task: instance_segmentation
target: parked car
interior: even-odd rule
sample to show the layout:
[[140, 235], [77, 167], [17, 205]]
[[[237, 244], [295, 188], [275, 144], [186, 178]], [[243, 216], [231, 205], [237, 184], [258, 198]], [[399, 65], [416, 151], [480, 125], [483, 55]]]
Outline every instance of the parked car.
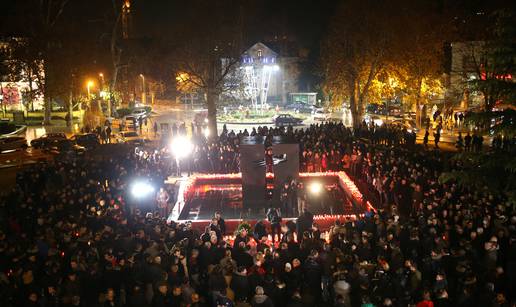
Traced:
[[396, 106], [389, 106], [389, 115], [394, 117], [398, 117], [402, 116], [402, 111], [400, 107]]
[[320, 108], [321, 109], [315, 109], [312, 113], [312, 118], [313, 120], [317, 120], [328, 121], [331, 117], [332, 114], [330, 112], [326, 112], [324, 109]]
[[86, 134], [78, 134], [74, 135], [71, 139], [73, 141], [78, 145], [86, 148], [87, 149], [92, 149], [100, 145], [100, 143], [97, 135], [92, 133], [88, 133]]
[[148, 116], [148, 114], [146, 110], [142, 108], [134, 108], [130, 115], [136, 117], [136, 118], [143, 117], [145, 117], [144, 118]]
[[60, 155], [70, 156], [74, 156], [83, 154], [85, 152], [86, 148], [82, 146], [76, 144], [73, 140], [69, 139], [62, 139], [60, 140], [55, 140], [49, 143], [45, 144], [45, 149], [49, 151], [54, 152]]
[[410, 119], [395, 119], [390, 123], [391, 125], [400, 126], [401, 129], [405, 129], [410, 133], [414, 132], [417, 133], [419, 132], [419, 128], [417, 126], [415, 121]]
[[8, 136], [10, 137], [6, 137], [0, 138], [0, 153], [7, 152], [7, 151], [24, 150], [28, 147], [27, 145], [27, 141], [25, 137], [17, 136]]
[[276, 126], [293, 125], [298, 125], [302, 123], [303, 121], [302, 119], [291, 116], [293, 115], [287, 114], [279, 114], [273, 118]]
[[311, 113], [314, 109], [315, 107], [312, 105], [307, 104], [302, 102], [295, 102], [286, 105], [285, 108], [289, 110], [293, 110], [297, 113]]
[[123, 120], [127, 129], [134, 129], [138, 128], [139, 124], [138, 118], [134, 116], [130, 115], [126, 116], [125, 116]]
[[46, 144], [51, 143], [56, 140], [66, 140], [67, 138], [65, 134], [63, 133], [49, 133], [39, 137], [41, 138], [33, 139], [30, 143], [30, 145], [35, 148], [41, 148], [45, 147]]
[[205, 126], [207, 125], [209, 121], [208, 116], [208, 112], [206, 111], [202, 111], [200, 112], [196, 112], [194, 116], [194, 124], [197, 126]]
[[137, 132], [133, 131], [124, 131], [119, 133], [118, 138], [118, 142], [121, 143], [125, 143], [140, 146], [145, 144], [149, 142], [149, 140], [139, 135]]
[[372, 122], [376, 125], [379, 126], [383, 125], [384, 122], [381, 116], [373, 114], [366, 114], [364, 117], [364, 119], [368, 124]]

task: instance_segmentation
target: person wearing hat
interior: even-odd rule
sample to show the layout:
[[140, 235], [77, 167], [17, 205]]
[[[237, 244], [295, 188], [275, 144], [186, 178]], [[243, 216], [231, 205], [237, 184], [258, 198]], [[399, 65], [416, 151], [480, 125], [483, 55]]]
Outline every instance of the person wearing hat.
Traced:
[[261, 286], [257, 286], [255, 289], [255, 294], [251, 300], [251, 306], [254, 307], [273, 307], [274, 305], [271, 299], [266, 295], [265, 296], [264, 290]]

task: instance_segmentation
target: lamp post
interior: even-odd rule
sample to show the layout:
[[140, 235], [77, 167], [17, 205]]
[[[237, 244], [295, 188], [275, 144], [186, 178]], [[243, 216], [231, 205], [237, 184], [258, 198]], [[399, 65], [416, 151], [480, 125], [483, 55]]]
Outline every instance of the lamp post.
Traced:
[[6, 116], [6, 111], [3, 104], [3, 94], [0, 94], [0, 105], [2, 109], [4, 119]]
[[146, 104], [146, 100], [145, 85], [145, 76], [142, 74], [138, 75], [142, 78], [142, 104]]
[[88, 80], [87, 83], [87, 92], [88, 104], [91, 109], [91, 89], [94, 85], [94, 84], [93, 80]]
[[6, 116], [6, 110], [5, 110], [3, 102], [4, 102], [3, 87], [0, 81], [0, 105], [2, 109], [3, 114], [3, 118], [7, 117]]
[[104, 88], [105, 81], [104, 76], [105, 75], [101, 72], [99, 73], [100, 83], [100, 98], [106, 102], [107, 106], [107, 116], [110, 117], [111, 117], [111, 98], [109, 94]]
[[100, 85], [100, 89], [103, 90], [104, 86], [104, 75], [101, 71], [101, 73], [99, 73], [99, 77], [101, 82]]
[[92, 88], [94, 84], [92, 80], [89, 80], [87, 83], [87, 90], [88, 100], [92, 99], [91, 98], [91, 86]]

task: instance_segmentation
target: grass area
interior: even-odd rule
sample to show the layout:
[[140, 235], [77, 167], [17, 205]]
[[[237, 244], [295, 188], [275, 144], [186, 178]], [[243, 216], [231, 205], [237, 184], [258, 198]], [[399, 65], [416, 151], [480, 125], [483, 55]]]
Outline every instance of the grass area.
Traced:
[[[37, 126], [42, 124], [43, 122], [43, 117], [26, 117], [25, 120], [25, 125], [30, 126]], [[58, 116], [52, 116], [52, 120], [51, 118], [50, 123], [52, 125], [65, 125], [66, 123], [65, 119]], [[76, 123], [79, 119], [79, 118], [74, 116], [73, 119]]]
[[[30, 118], [25, 120], [25, 125], [30, 126], [38, 126], [42, 125], [43, 121], [43, 118]], [[65, 126], [66, 124], [66, 123], [64, 119], [51, 119], [50, 124], [53, 125], [59, 126], [60, 125]], [[78, 118], [74, 118], [74, 121], [77, 122]]]

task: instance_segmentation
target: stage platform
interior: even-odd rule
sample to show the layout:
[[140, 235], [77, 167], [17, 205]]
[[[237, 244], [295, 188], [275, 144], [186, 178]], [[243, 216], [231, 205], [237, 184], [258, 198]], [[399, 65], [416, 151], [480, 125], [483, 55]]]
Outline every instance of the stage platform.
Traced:
[[[214, 212], [219, 211], [227, 222], [229, 231], [243, 220], [253, 223], [257, 220], [265, 218], [265, 213], [268, 206], [266, 202], [260, 207], [247, 208], [242, 201], [242, 195], [241, 174], [196, 174], [189, 177], [177, 178], [171, 178], [170, 183], [179, 184], [178, 198], [168, 220], [178, 222], [192, 221], [194, 226], [202, 228], [210, 222]], [[336, 219], [345, 220], [356, 219], [371, 210], [375, 211], [374, 207], [369, 201], [365, 200], [360, 191], [345, 172], [326, 172], [322, 173], [300, 173], [299, 181], [303, 183], [306, 197], [306, 208], [315, 215], [314, 219], [322, 225], [331, 226]], [[298, 216], [297, 208], [292, 208], [283, 216], [283, 220], [294, 219]], [[267, 174], [267, 190], [272, 194], [274, 174]], [[320, 190], [311, 188], [315, 185], [320, 186]]]

